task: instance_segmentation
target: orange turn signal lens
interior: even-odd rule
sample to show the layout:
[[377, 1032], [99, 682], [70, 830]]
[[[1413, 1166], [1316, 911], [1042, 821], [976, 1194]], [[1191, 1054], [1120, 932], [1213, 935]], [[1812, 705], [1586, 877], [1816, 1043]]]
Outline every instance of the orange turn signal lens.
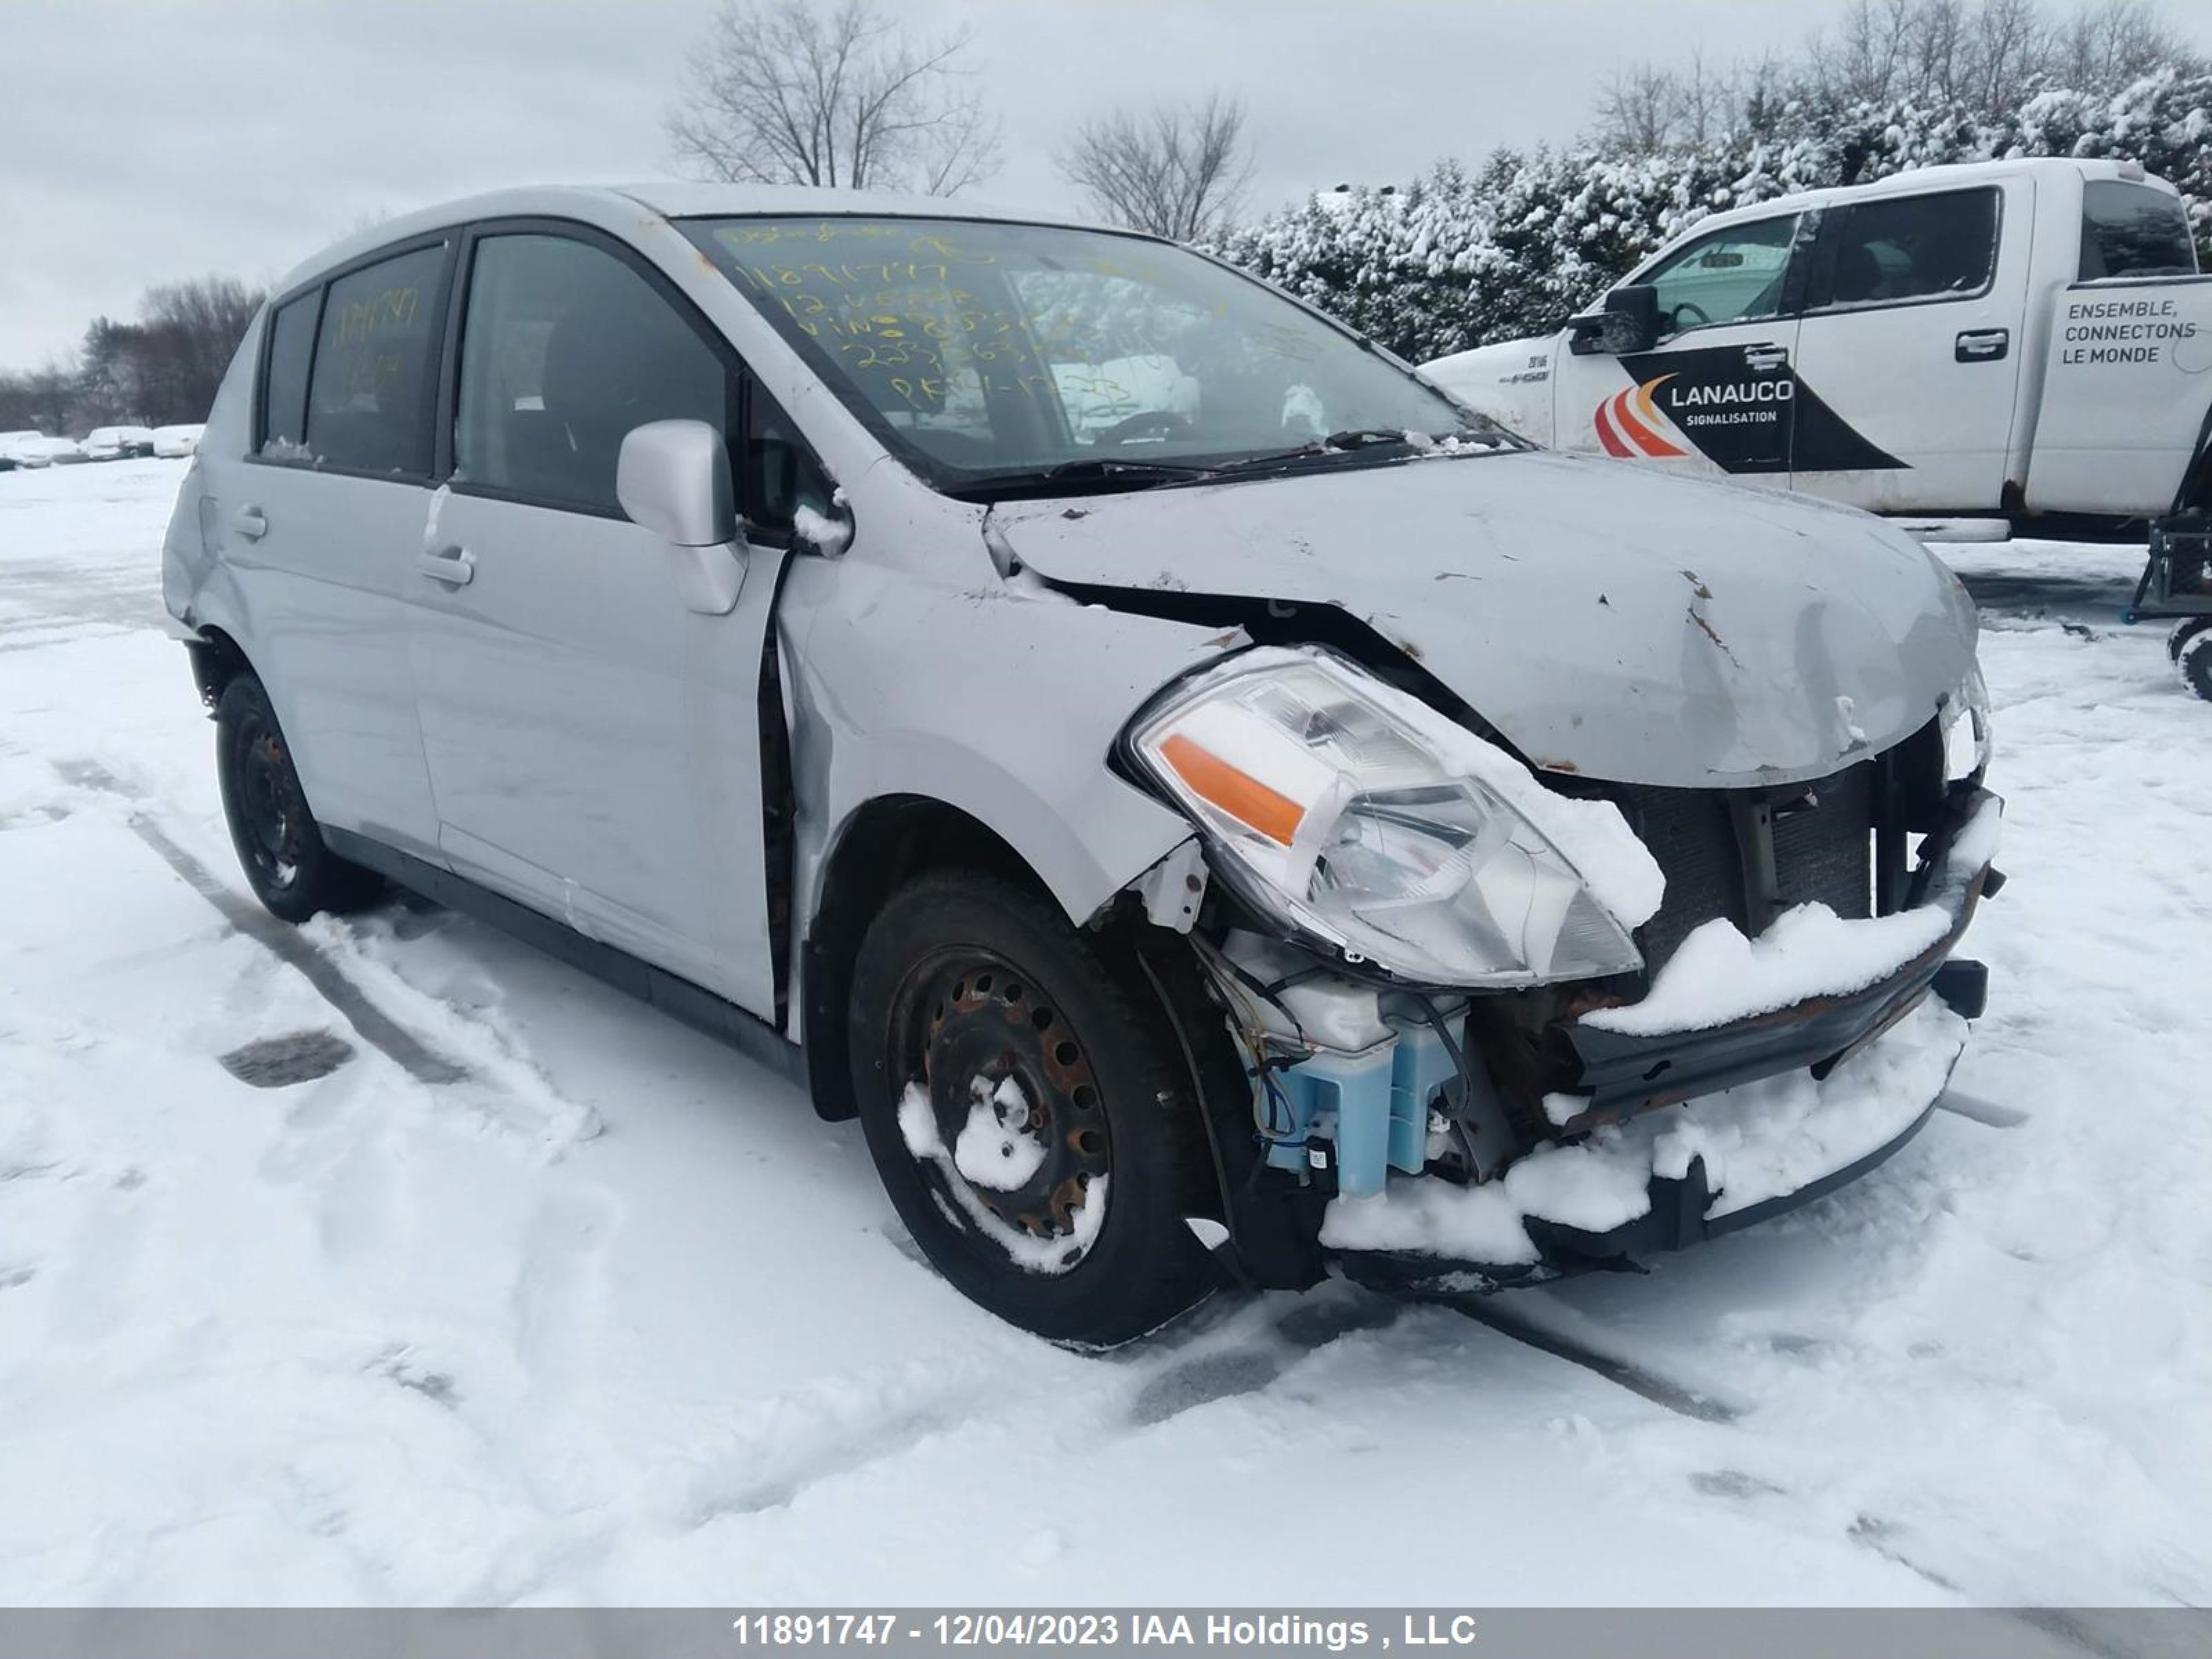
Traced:
[[1160, 756], [1194, 793], [1264, 836], [1284, 846], [1291, 845], [1306, 809], [1181, 733], [1175, 733], [1160, 744]]

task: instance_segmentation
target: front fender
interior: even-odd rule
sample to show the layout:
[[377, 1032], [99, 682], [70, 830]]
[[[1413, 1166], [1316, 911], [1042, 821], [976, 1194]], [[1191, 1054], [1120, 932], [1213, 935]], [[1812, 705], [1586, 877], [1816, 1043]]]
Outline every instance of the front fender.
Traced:
[[793, 788], [798, 811], [797, 909], [808, 932], [826, 896], [821, 886], [836, 838], [860, 810], [888, 796], [915, 796], [953, 807], [982, 824], [1016, 851], [1073, 921], [1080, 924], [1192, 832], [1188, 819], [1117, 775], [1109, 759], [1124, 724], [1160, 686], [1244, 640], [1240, 634], [1077, 604], [1049, 592], [1023, 592], [985, 573], [976, 587], [962, 590], [854, 559], [801, 562], [783, 599], [786, 635], [800, 641], [789, 656]]

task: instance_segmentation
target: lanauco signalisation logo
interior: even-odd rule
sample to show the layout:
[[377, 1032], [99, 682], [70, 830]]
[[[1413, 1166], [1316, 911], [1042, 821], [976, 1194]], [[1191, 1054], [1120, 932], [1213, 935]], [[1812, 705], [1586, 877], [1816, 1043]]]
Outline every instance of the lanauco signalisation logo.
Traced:
[[1676, 377], [1672, 373], [1652, 378], [1601, 402], [1594, 412], [1595, 428], [1601, 445], [1608, 456], [1631, 459], [1639, 455], [1657, 458], [1680, 458], [1687, 453], [1660, 434], [1662, 418], [1654, 406], [1655, 390]]
[[1619, 362], [1635, 383], [1605, 398], [1593, 410], [1593, 427], [1603, 453], [1620, 459], [1675, 459], [1699, 456], [1729, 473], [1761, 475], [1903, 468], [1906, 464], [1884, 451], [1844, 421], [1797, 376], [1774, 347], [1723, 346], [1683, 348], [1623, 357]]

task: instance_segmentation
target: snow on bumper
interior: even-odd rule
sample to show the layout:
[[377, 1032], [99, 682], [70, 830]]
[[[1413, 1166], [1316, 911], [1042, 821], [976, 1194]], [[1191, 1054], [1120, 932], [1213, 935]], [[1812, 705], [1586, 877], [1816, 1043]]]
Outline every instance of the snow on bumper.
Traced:
[[1498, 1278], [1694, 1242], [1809, 1199], [1864, 1172], [1923, 1124], [1965, 1046], [1967, 1020], [1929, 995], [1990, 876], [2002, 804], [1984, 794], [1973, 801], [1918, 872], [1912, 904], [1889, 917], [1850, 923], [1822, 910], [1790, 913], [1758, 939], [1690, 958], [1711, 983], [1674, 974], [1688, 947], [1661, 974], [1644, 1003], [1574, 1020], [1567, 1028], [1589, 1086], [1581, 1094], [1547, 1100], [1555, 1126], [1575, 1139], [1537, 1147], [1488, 1182], [1462, 1186], [1427, 1176], [1393, 1181], [1382, 1195], [1332, 1200], [1321, 1237], [1328, 1249], [1496, 1269]]
[[[1331, 1202], [1321, 1237], [1334, 1250], [1418, 1254], [1481, 1267], [1527, 1268], [1565, 1254], [1600, 1255], [1675, 1245], [1757, 1218], [1784, 1200], [1807, 1198], [1877, 1160], [1914, 1133], [1942, 1092], [1966, 1042], [1966, 1021], [1931, 1000], [1818, 1081], [1808, 1069], [1735, 1087], [1674, 1109], [1602, 1127], [1580, 1143], [1545, 1146], [1517, 1161], [1499, 1180], [1466, 1188], [1427, 1176], [1395, 1181], [1382, 1197]], [[1662, 1223], [1694, 1222], [1691, 1235], [1626, 1237], [1637, 1222], [1656, 1217]], [[1684, 1188], [1704, 1195], [1692, 1217], [1657, 1216], [1663, 1200], [1679, 1204]]]

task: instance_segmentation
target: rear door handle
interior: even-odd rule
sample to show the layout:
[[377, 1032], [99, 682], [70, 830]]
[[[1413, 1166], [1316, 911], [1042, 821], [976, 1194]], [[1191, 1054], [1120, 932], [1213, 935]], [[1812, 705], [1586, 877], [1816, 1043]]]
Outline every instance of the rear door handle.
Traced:
[[251, 541], [258, 540], [266, 534], [268, 527], [266, 517], [259, 507], [249, 505], [241, 507], [234, 511], [230, 520], [232, 528], [245, 539]]
[[434, 580], [456, 587], [467, 585], [474, 579], [474, 557], [464, 548], [453, 546], [434, 551], [425, 550], [417, 554], [416, 567], [419, 572]]
[[2008, 329], [1960, 331], [1956, 337], [1954, 345], [1954, 361], [1960, 362], [1993, 362], [2003, 359], [2008, 355], [2009, 341]]
[[1747, 366], [1756, 372], [1769, 373], [1782, 368], [1788, 362], [1788, 352], [1785, 348], [1769, 343], [1758, 343], [1744, 346], [1744, 356]]

